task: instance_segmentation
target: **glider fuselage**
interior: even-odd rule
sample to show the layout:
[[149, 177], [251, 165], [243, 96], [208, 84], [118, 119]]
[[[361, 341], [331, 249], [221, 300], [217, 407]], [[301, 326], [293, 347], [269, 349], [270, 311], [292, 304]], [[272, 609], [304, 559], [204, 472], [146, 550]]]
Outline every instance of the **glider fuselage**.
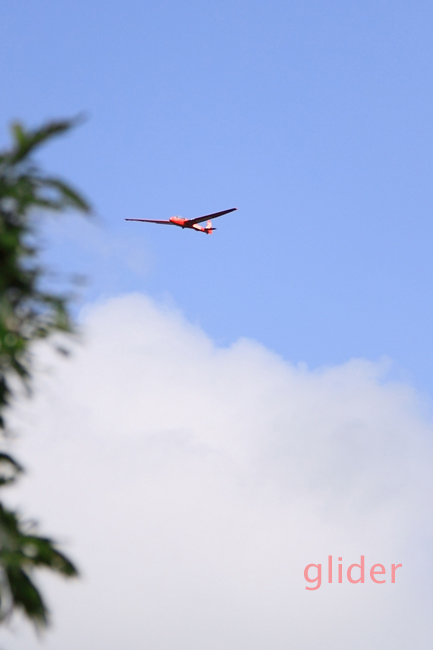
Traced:
[[189, 220], [178, 216], [174, 216], [169, 219], [171, 224], [178, 226], [182, 228], [190, 228], [199, 231], [203, 232], [206, 234], [211, 234], [214, 229], [210, 220], [207, 222], [205, 227], [201, 226], [197, 223], [188, 223]]
[[169, 221], [175, 225], [182, 227], [185, 227], [185, 225], [184, 225], [187, 220], [185, 218], [178, 216], [173, 216], [169, 218]]

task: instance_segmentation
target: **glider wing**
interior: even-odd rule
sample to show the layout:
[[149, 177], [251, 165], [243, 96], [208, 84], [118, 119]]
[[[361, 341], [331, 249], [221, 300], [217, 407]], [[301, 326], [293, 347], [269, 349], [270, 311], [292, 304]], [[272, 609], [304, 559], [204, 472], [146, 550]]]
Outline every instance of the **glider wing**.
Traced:
[[231, 209], [203, 216], [188, 220], [185, 222], [184, 226], [188, 227], [189, 226], [219, 217], [226, 214], [237, 210], [237, 208], [231, 208]]
[[131, 221], [146, 222], [153, 223], [170, 225], [174, 225], [171, 221], [165, 220], [153, 220], [139, 219], [127, 218], [124, 220]]

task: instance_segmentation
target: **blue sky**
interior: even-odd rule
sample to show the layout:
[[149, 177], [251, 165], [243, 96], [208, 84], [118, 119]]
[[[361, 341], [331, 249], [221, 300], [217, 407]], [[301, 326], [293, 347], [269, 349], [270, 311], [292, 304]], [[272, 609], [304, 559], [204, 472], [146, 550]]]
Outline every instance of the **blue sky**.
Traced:
[[[432, 8], [429, 2], [238, 2], [61, 2], [45, 1], [41, 3], [16, 2], [2, 5], [1, 141], [7, 142], [6, 124], [16, 117], [33, 126], [47, 118], [87, 113], [88, 121], [69, 137], [45, 150], [43, 163], [71, 179], [88, 194], [100, 216], [101, 233], [81, 231], [79, 224], [56, 231], [50, 258], [57, 268], [87, 273], [92, 282], [88, 298], [135, 290], [170, 299], [222, 345], [245, 335], [255, 338], [294, 362], [303, 361], [312, 367], [343, 362], [351, 357], [390, 357], [418, 388], [433, 391], [432, 232]], [[190, 217], [236, 205], [239, 212], [218, 221], [215, 237], [125, 222], [123, 217], [166, 218], [174, 214]], [[143, 260], [138, 274], [127, 265], [129, 243]], [[102, 236], [125, 253], [97, 252]]]

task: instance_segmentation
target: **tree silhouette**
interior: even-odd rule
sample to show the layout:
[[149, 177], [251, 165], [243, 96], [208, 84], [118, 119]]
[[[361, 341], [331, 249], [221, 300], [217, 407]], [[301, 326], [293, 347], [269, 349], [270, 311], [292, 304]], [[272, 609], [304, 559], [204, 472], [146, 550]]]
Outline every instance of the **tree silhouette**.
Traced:
[[[33, 155], [38, 148], [54, 137], [65, 133], [75, 125], [76, 120], [50, 121], [36, 130], [26, 130], [19, 122], [12, 125], [13, 143], [10, 149], [0, 154], [0, 434], [4, 440], [8, 433], [7, 413], [13, 406], [17, 390], [23, 387], [31, 396], [34, 367], [32, 352], [36, 341], [49, 338], [57, 332], [72, 333], [75, 328], [69, 311], [69, 296], [42, 289], [48, 271], [40, 264], [40, 250], [36, 242], [37, 226], [36, 213], [47, 210], [62, 213], [71, 208], [80, 212], [90, 213], [90, 206], [78, 192], [62, 180], [45, 174], [34, 161]], [[35, 569], [46, 568], [68, 577], [77, 575], [77, 570], [71, 561], [59, 551], [52, 539], [38, 535], [37, 525], [24, 519], [15, 511], [9, 510], [0, 502], [0, 621], [7, 621], [16, 610], [21, 610], [38, 629], [46, 627], [49, 622], [49, 612], [42, 596], [34, 581]], [[9, 453], [0, 453], [0, 488], [14, 483], [23, 471], [21, 466]], [[68, 352], [57, 345], [58, 352]]]

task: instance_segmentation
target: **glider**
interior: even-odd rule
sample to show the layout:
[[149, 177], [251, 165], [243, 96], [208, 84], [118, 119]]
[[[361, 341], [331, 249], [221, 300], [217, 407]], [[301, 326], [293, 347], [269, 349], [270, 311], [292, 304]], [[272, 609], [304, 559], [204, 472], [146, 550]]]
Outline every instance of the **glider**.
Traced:
[[[182, 228], [188, 228], [208, 234], [217, 229], [212, 227], [211, 219], [216, 218], [237, 210], [237, 208], [232, 208], [223, 211], [191, 219], [186, 219], [179, 216], [174, 216], [167, 220], [132, 219], [124, 219], [128, 221], [134, 221], [178, 226]], [[204, 227], [199, 225], [203, 221], [208, 221]]]

